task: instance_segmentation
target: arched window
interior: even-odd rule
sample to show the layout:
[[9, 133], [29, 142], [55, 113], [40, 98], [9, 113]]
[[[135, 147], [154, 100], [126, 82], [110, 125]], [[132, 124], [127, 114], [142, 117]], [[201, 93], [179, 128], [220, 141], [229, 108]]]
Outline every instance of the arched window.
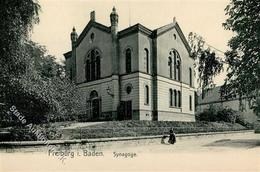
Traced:
[[174, 90], [174, 106], [177, 107], [177, 92], [178, 91]]
[[89, 81], [90, 81], [90, 72], [91, 74], [90, 67], [90, 60], [88, 60], [86, 61], [85, 72], [86, 80]]
[[149, 64], [150, 66], [149, 61], [149, 52], [147, 48], [144, 49], [145, 53], [145, 63], [146, 73], [149, 73]]
[[193, 80], [192, 75], [192, 70], [193, 69], [189, 68], [189, 76], [190, 82], [190, 86], [192, 86], [192, 78]]
[[181, 97], [181, 93], [182, 92], [178, 91], [178, 107], [181, 107], [181, 101], [182, 101]]
[[189, 99], [189, 106], [191, 112], [192, 110], [192, 96], [190, 94]]
[[169, 77], [172, 78], [172, 58], [170, 56], [168, 60], [169, 72]]
[[92, 50], [88, 53], [86, 62], [85, 67], [85, 76], [87, 81], [91, 81], [95, 80], [100, 79], [100, 72], [101, 74], [100, 67], [101, 69], [100, 52], [99, 54], [98, 50], [94, 49]]
[[95, 67], [96, 69], [95, 61], [95, 57], [94, 50], [92, 50], [91, 53], [91, 59], [90, 57], [91, 61], [91, 80], [95, 80], [96, 79], [95, 75], [96, 77], [96, 72], [95, 74], [96, 70]]
[[97, 91], [93, 90], [94, 91], [91, 91], [89, 98], [90, 96], [90, 100], [91, 99], [97, 98], [98, 96], [98, 95]]
[[126, 55], [126, 61], [125, 59], [126, 65], [125, 63], [126, 67], [126, 73], [130, 73], [131, 71], [131, 50], [128, 48], [126, 51], [125, 57]]
[[147, 84], [145, 87], [145, 104], [148, 105], [149, 103], [149, 88]]
[[177, 72], [176, 71], [176, 51], [175, 50], [172, 52], [173, 58], [174, 63], [173, 61], [174, 65], [173, 63], [174, 66], [174, 77], [175, 81], [177, 77], [176, 76]]
[[176, 34], [173, 34], [175, 41], [177, 37]]
[[179, 54], [176, 50], [171, 50], [170, 54], [173, 60], [174, 70], [173, 68], [174, 78], [175, 80], [180, 81], [181, 79], [181, 60]]
[[95, 37], [94, 33], [91, 33], [90, 37], [91, 41], [92, 42], [93, 42]]
[[169, 91], [169, 96], [170, 102], [169, 100], [170, 104], [170, 107], [174, 106], [173, 105], [173, 90], [171, 88]]
[[97, 120], [95, 119], [99, 119], [101, 111], [101, 97], [99, 97], [97, 91], [93, 90], [93, 92], [92, 90], [89, 96], [89, 100], [87, 102], [87, 109], [88, 113], [92, 119]]
[[98, 55], [96, 58], [96, 79], [100, 79], [100, 58]]
[[181, 80], [181, 69], [180, 71], [181, 67], [180, 65], [181, 65], [179, 60], [177, 60], [176, 67], [176, 74], [177, 76], [176, 80], [179, 81]]

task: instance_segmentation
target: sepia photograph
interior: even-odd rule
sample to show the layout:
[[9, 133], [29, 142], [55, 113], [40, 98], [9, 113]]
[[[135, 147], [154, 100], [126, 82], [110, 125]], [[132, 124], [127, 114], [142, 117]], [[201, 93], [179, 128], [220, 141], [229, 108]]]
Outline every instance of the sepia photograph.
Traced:
[[107, 172], [122, 171], [137, 172], [141, 171], [154, 172], [169, 171], [180, 172], [260, 172], [260, 0], [254, 0], [41, 0], [0, 0], [0, 172], [86, 172], [103, 171]]

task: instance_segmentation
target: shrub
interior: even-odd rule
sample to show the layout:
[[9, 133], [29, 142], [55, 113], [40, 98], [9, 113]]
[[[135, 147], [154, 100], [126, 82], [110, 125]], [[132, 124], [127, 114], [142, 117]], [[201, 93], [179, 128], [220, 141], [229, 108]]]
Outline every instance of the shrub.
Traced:
[[217, 121], [222, 121], [226, 122], [235, 123], [238, 116], [238, 113], [230, 108], [223, 108], [225, 109], [220, 109], [219, 112], [218, 110], [216, 115]]
[[30, 130], [23, 128], [25, 127], [17, 126], [16, 127], [12, 127], [9, 131], [11, 134], [11, 141], [35, 141], [37, 140], [37, 136], [30, 132], [28, 131]]
[[[34, 141], [38, 140], [37, 135], [31, 131], [27, 128], [23, 126], [13, 126], [15, 127], [11, 127], [8, 131], [10, 132], [11, 136], [11, 141]], [[37, 129], [46, 139], [51, 140], [56, 140], [61, 138], [62, 136], [62, 134], [60, 130], [56, 130], [58, 129], [54, 126], [44, 125], [35, 125]]]
[[212, 105], [210, 105], [208, 109], [206, 109], [201, 113], [196, 116], [196, 120], [201, 121], [208, 121], [213, 122], [217, 121], [218, 117], [217, 119], [217, 111], [218, 111], [216, 107]]
[[207, 109], [206, 109], [201, 113], [197, 115], [196, 116], [196, 120], [200, 121], [217, 122], [222, 121], [232, 123], [238, 122], [237, 121], [239, 114], [238, 112], [230, 108], [226, 108], [216, 107], [212, 105], [209, 105], [211, 106]]
[[237, 123], [243, 126], [244, 126], [249, 129], [253, 129], [254, 127], [255, 126], [251, 123], [245, 120], [245, 117], [240, 113], [239, 112], [236, 120], [236, 124]]

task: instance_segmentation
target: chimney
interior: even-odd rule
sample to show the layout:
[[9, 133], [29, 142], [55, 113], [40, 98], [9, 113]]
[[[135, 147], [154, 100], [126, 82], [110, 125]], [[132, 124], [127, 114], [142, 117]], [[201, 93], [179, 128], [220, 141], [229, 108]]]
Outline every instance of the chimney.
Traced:
[[92, 11], [90, 14], [90, 20], [95, 22], [95, 11]]
[[176, 23], [176, 17], [174, 15], [173, 19], [173, 23]]

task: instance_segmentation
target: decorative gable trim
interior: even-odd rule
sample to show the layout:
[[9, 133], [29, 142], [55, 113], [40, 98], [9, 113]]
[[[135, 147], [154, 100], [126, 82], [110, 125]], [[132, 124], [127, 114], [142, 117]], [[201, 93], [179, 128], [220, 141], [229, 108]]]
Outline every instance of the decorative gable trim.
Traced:
[[150, 37], [152, 36], [152, 31], [146, 27], [138, 23], [139, 24], [134, 25], [123, 30], [119, 32], [118, 33], [118, 39], [120, 39], [124, 37], [128, 36], [132, 34], [140, 32]]
[[165, 33], [174, 28], [175, 28], [180, 37], [186, 48], [189, 53], [191, 52], [191, 48], [188, 43], [188, 42], [185, 37], [180, 27], [177, 22], [176, 22], [169, 24], [159, 28], [153, 31], [154, 33], [154, 37], [157, 37]]
[[[154, 30], [153, 31], [144, 26], [139, 23], [138, 23], [119, 32], [118, 33], [118, 39], [120, 39], [135, 33], [139, 33], [138, 32], [142, 33], [147, 36], [151, 38], [156, 38], [161, 35], [165, 33], [174, 28], [175, 28], [180, 37], [186, 48], [189, 53], [191, 52], [191, 49], [180, 27], [177, 22], [174, 22], [167, 25], [166, 25]], [[77, 40], [76, 46], [78, 46], [84, 38], [88, 32], [92, 27], [94, 27], [105, 32], [109, 34], [111, 33], [111, 28], [104, 25], [96, 22], [94, 21], [89, 21], [89, 22], [86, 26], [82, 32], [79, 36]]]
[[180, 36], [180, 37], [182, 40], [182, 41], [184, 44], [190, 55], [191, 49], [191, 48], [188, 43], [188, 42], [183, 33], [178, 23], [176, 21], [175, 27], [177, 31]]
[[89, 21], [89, 22], [86, 26], [82, 32], [79, 36], [77, 40], [76, 46], [78, 46], [84, 38], [90, 29], [93, 27], [103, 31], [107, 33], [110, 33], [111, 31], [110, 27], [108, 27], [99, 23], [93, 21]]

